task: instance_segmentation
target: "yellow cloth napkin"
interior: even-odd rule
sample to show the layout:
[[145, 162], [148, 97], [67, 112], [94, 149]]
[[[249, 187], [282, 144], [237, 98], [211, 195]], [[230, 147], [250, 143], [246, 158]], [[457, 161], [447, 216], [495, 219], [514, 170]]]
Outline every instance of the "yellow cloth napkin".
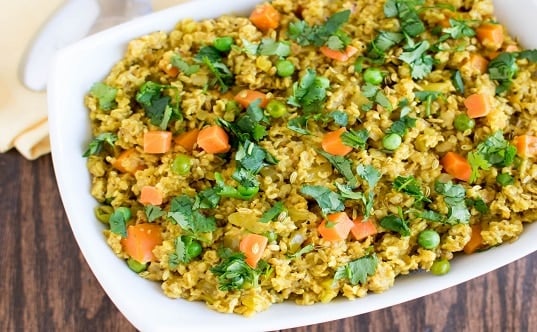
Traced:
[[[0, 44], [3, 48], [2, 61], [0, 61], [0, 153], [8, 151], [14, 147], [27, 159], [32, 160], [50, 152], [48, 133], [46, 92], [34, 92], [24, 87], [19, 79], [19, 65], [29, 44], [54, 11], [62, 4], [65, 0], [18, 0], [16, 1], [3, 1], [0, 13]], [[152, 0], [154, 11], [160, 10], [185, 1], [186, 0]]]

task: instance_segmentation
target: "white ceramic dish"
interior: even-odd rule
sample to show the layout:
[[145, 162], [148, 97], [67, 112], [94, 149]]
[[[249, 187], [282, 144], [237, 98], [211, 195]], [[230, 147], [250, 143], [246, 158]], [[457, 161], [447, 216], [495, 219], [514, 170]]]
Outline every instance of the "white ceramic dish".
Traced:
[[[170, 31], [179, 19], [188, 17], [196, 19], [208, 18], [232, 12], [248, 12], [258, 0], [237, 0], [224, 2], [216, 0], [199, 0], [141, 18], [90, 37], [63, 50], [57, 55], [48, 87], [49, 101], [49, 119], [54, 167], [61, 195], [73, 232], [83, 254], [91, 269], [106, 292], [119, 309], [135, 327], [143, 331], [249, 331], [274, 330], [318, 323], [356, 315], [387, 307], [430, 294], [466, 281], [503, 266], [537, 250], [537, 223], [527, 226], [524, 233], [518, 241], [470, 256], [457, 257], [452, 263], [451, 272], [440, 278], [424, 272], [398, 278], [394, 287], [383, 294], [372, 295], [353, 301], [342, 299], [329, 304], [319, 304], [311, 306], [299, 306], [293, 303], [275, 304], [268, 310], [250, 318], [214, 312], [203, 304], [171, 299], [164, 296], [158, 284], [142, 279], [128, 269], [123, 261], [115, 257], [105, 242], [102, 233], [102, 227], [95, 219], [92, 210], [96, 203], [90, 195], [90, 178], [86, 168], [86, 160], [81, 156], [90, 138], [88, 113], [83, 104], [83, 98], [93, 83], [104, 78], [114, 63], [122, 57], [127, 42], [136, 37], [158, 30]], [[531, 20], [523, 22], [518, 19], [508, 24], [531, 24], [532, 28], [515, 28], [522, 40], [533, 47], [537, 47], [537, 39], [531, 32], [537, 30], [537, 20]], [[496, 0], [498, 5], [521, 11], [535, 10], [537, 6], [535, 1]]]

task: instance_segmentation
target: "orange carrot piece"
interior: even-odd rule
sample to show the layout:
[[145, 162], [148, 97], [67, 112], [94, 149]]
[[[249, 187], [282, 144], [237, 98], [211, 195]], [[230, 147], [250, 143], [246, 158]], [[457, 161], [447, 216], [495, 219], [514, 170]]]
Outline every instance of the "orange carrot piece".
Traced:
[[325, 56], [331, 59], [333, 59], [342, 62], [349, 60], [350, 58], [358, 52], [358, 49], [350, 45], [349, 45], [343, 50], [333, 50], [326, 46], [321, 46], [320, 49], [321, 53]]
[[321, 146], [324, 151], [333, 155], [344, 156], [352, 151], [352, 147], [344, 144], [341, 138], [342, 134], [347, 131], [345, 127], [343, 127], [335, 131], [329, 132], [324, 135], [322, 139]]
[[163, 201], [163, 196], [162, 194], [156, 187], [147, 185], [141, 188], [140, 198], [139, 200], [141, 204], [146, 205], [161, 205]]
[[537, 156], [537, 136], [527, 135], [522, 135], [514, 138], [513, 144], [514, 144], [517, 150], [518, 155], [522, 157]]
[[224, 129], [217, 125], [213, 125], [208, 127], [203, 128], [199, 133], [197, 137], [197, 144], [206, 152], [211, 154], [224, 153], [230, 151], [229, 137]]
[[440, 162], [446, 172], [455, 178], [464, 181], [469, 181], [472, 172], [471, 167], [469, 163], [466, 158], [454, 152], [448, 152], [441, 158]]
[[249, 18], [252, 23], [261, 31], [265, 32], [271, 29], [275, 29], [279, 26], [281, 17], [280, 13], [269, 3], [265, 3], [258, 6], [253, 10]]
[[484, 23], [476, 28], [476, 35], [481, 44], [486, 47], [490, 49], [496, 50], [500, 49], [504, 41], [504, 34], [503, 27], [499, 24], [488, 23]]
[[485, 94], [477, 93], [469, 96], [464, 100], [464, 104], [467, 109], [466, 114], [471, 118], [476, 118], [486, 116], [491, 110], [491, 105], [489, 96]]
[[245, 108], [246, 108], [253, 102], [257, 100], [260, 100], [260, 106], [264, 108], [267, 104], [268, 103], [268, 99], [267, 95], [261, 92], [253, 90], [245, 89], [244, 89], [234, 96], [234, 100], [239, 103], [239, 104]]
[[176, 137], [174, 141], [178, 145], [182, 146], [186, 151], [191, 152], [193, 149], [198, 137], [200, 130], [196, 128], [182, 133]]
[[125, 150], [112, 162], [112, 166], [118, 170], [123, 173], [127, 173], [134, 174], [139, 170], [144, 169], [144, 164], [142, 160], [139, 155], [134, 148]]
[[124, 251], [132, 258], [141, 263], [146, 263], [150, 261], [154, 261], [156, 259], [153, 253], [154, 248], [162, 243], [161, 229], [159, 225], [144, 223], [143, 224], [131, 225], [127, 229], [127, 237], [121, 240], [121, 244]]
[[487, 71], [488, 67], [488, 61], [486, 58], [479, 54], [475, 53], [471, 53], [469, 62], [470, 62], [471, 67], [483, 74]]
[[364, 218], [360, 217], [353, 220], [353, 226], [350, 231], [355, 239], [359, 241], [364, 239], [371, 235], [377, 234], [377, 228], [375, 224], [372, 219], [362, 220]]
[[159, 61], [158, 66], [161, 70], [171, 77], [176, 77], [179, 73], [179, 72], [178, 68], [173, 66], [170, 61], [171, 55], [172, 54], [167, 54], [169, 55], [166, 55]]
[[471, 237], [468, 243], [464, 246], [463, 250], [466, 254], [470, 254], [475, 252], [477, 250], [482, 247], [483, 243], [483, 239], [481, 235], [481, 231], [482, 229], [480, 225], [479, 224], [475, 224], [471, 226]]
[[318, 231], [322, 238], [328, 241], [334, 241], [345, 240], [351, 230], [354, 226], [353, 222], [348, 216], [345, 212], [339, 212], [337, 213], [329, 214], [326, 219], [322, 221], [318, 227]]
[[239, 244], [239, 250], [244, 253], [246, 257], [245, 260], [250, 267], [255, 268], [257, 264], [261, 258], [267, 245], [268, 241], [267, 237], [261, 235], [253, 234], [249, 234], [242, 238]]
[[144, 134], [144, 138], [143, 149], [145, 153], [152, 154], [158, 154], [165, 153], [169, 151], [171, 147], [172, 133], [168, 131], [149, 131]]

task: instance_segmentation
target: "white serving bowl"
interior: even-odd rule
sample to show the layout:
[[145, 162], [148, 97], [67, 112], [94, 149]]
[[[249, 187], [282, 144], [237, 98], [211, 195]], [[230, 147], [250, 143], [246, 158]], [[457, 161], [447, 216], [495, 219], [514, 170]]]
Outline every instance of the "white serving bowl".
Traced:
[[[275, 330], [324, 322], [356, 315], [391, 306], [427, 295], [461, 283], [484, 274], [516, 260], [537, 250], [537, 223], [528, 225], [518, 241], [476, 254], [457, 257], [453, 260], [450, 273], [440, 278], [429, 273], [417, 273], [404, 277], [398, 277], [393, 288], [383, 294], [371, 294], [364, 298], [353, 301], [341, 299], [328, 304], [318, 304], [310, 306], [300, 306], [290, 302], [274, 305], [269, 309], [250, 318], [232, 314], [220, 314], [206, 307], [203, 303], [169, 299], [163, 293], [158, 284], [141, 278], [127, 268], [124, 262], [116, 257], [105, 242], [102, 232], [103, 226], [94, 218], [93, 209], [97, 202], [90, 196], [90, 177], [86, 167], [86, 159], [81, 157], [91, 136], [88, 112], [83, 103], [84, 97], [94, 82], [103, 80], [115, 62], [121, 59], [128, 41], [137, 37], [157, 30], [170, 31], [178, 20], [184, 18], [203, 19], [230, 13], [249, 12], [259, 0], [236, 0], [232, 1], [198, 0], [146, 16], [89, 37], [60, 51], [55, 59], [48, 87], [50, 134], [54, 167], [61, 196], [72, 230], [81, 250], [91, 269], [108, 295], [118, 308], [135, 327], [143, 331], [248, 331]], [[504, 7], [524, 12], [533, 11], [526, 22], [518, 17], [508, 22], [510, 28], [530, 47], [537, 47], [537, 37], [530, 32], [537, 30], [537, 20], [532, 20], [537, 14], [535, 1], [495, 0], [502, 9], [501, 17], [507, 20], [512, 16], [506, 15]]]

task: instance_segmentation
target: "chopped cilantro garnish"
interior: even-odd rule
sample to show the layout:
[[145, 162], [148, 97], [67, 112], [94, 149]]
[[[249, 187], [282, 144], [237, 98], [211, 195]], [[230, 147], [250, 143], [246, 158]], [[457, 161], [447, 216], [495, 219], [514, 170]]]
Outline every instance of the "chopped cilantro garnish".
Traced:
[[464, 82], [462, 78], [462, 76], [459, 70], [456, 70], [452, 72], [451, 80], [457, 92], [463, 94], [465, 90]]
[[355, 130], [349, 129], [349, 131], [345, 132], [341, 135], [341, 139], [343, 143], [344, 144], [350, 146], [354, 148], [365, 149], [366, 147], [367, 141], [369, 137], [369, 131], [366, 129], [359, 130]]
[[274, 55], [282, 58], [290, 55], [291, 51], [290, 43], [286, 41], [276, 41], [270, 38], [265, 38], [258, 44], [252, 43], [244, 39], [243, 40], [244, 49], [248, 54], [270, 56]]
[[175, 239], [175, 251], [171, 254], [170, 254], [168, 263], [170, 266], [170, 268], [175, 268], [181, 263], [188, 263], [201, 254], [202, 248], [200, 242], [191, 236], [185, 235], [181, 235]]
[[327, 95], [327, 90], [331, 83], [324, 77], [317, 75], [314, 69], [307, 69], [306, 74], [299, 80], [301, 81], [293, 83], [293, 89], [292, 94], [288, 99], [288, 104], [297, 107], [301, 107], [305, 113], [316, 113], [322, 110], [322, 107]]
[[319, 47], [325, 45], [332, 49], [339, 50], [344, 48], [349, 42], [349, 38], [341, 29], [342, 25], [348, 21], [350, 16], [351, 10], [346, 10], [333, 14], [324, 24], [311, 26], [304, 21], [290, 22], [288, 29], [288, 37], [292, 40], [303, 46], [312, 45]]
[[97, 82], [92, 85], [90, 90], [90, 94], [98, 100], [98, 106], [103, 110], [108, 111], [115, 107], [117, 104], [115, 100], [117, 93], [117, 89], [102, 82]]
[[411, 128], [415, 127], [416, 121], [416, 119], [406, 115], [407, 116], [403, 116], [398, 120], [394, 121], [390, 127], [387, 131], [387, 135], [393, 133], [398, 135], [402, 137], [406, 134], [409, 128]]
[[183, 73], [188, 76], [189, 76], [196, 73], [200, 70], [200, 66], [197, 64], [189, 64], [184, 60], [182, 58], [179, 54], [173, 54], [170, 60], [172, 66], [177, 68]]
[[107, 144], [112, 147], [113, 147], [118, 138], [114, 133], [102, 133], [93, 138], [85, 152], [83, 153], [83, 157], [88, 157], [91, 155], [95, 155], [100, 153], [104, 147], [105, 144]]
[[211, 268], [210, 271], [217, 277], [219, 285], [219, 289], [223, 291], [227, 291], [245, 289], [258, 286], [260, 274], [264, 273], [262, 269], [255, 269], [251, 267], [246, 263], [244, 254], [240, 252], [233, 252], [230, 248], [225, 248], [218, 251], [221, 261], [218, 265]]
[[312, 252], [315, 248], [316, 247], [312, 244], [309, 244], [301, 248], [295, 252], [291, 254], [287, 254], [286, 256], [290, 259], [293, 259], [298, 258], [307, 253]]
[[220, 196], [217, 194], [217, 190], [214, 188], [209, 188], [201, 191], [196, 195], [194, 205], [193, 203], [193, 208], [196, 209], [201, 209], [214, 208], [219, 205], [218, 204], [220, 200]]
[[415, 95], [418, 100], [422, 102], [425, 102], [426, 108], [426, 116], [430, 116], [431, 114], [431, 106], [432, 102], [436, 100], [436, 99], [443, 94], [439, 91], [432, 91], [427, 90], [423, 91], [418, 91], [414, 92]]
[[171, 199], [170, 210], [167, 215], [171, 220], [179, 225], [184, 230], [195, 234], [211, 232], [216, 229], [216, 223], [214, 217], [207, 217], [194, 208], [194, 200], [190, 197], [186, 195], [182, 195]]
[[223, 177], [219, 172], [214, 174], [216, 182], [214, 189], [219, 196], [224, 197], [246, 200], [253, 198], [259, 191], [259, 184], [254, 174], [248, 173], [245, 169], [240, 168], [233, 174], [233, 178], [240, 184], [236, 188], [232, 186], [225, 183]]
[[163, 94], [163, 91], [167, 89], [177, 90], [177, 87], [170, 85], [163, 85], [150, 81], [146, 81], [140, 88], [136, 95], [136, 100], [144, 109], [152, 124], [158, 126], [163, 130], [167, 129], [168, 124], [171, 119], [181, 119], [181, 115], [179, 111], [179, 95], [178, 91], [175, 91], [176, 94], [175, 103], [171, 104], [171, 98]]
[[374, 255], [368, 255], [352, 261], [343, 266], [338, 267], [335, 273], [334, 278], [334, 282], [337, 282], [339, 280], [348, 280], [351, 285], [365, 284], [368, 276], [372, 276], [376, 271], [378, 263], [378, 258]]
[[221, 52], [213, 46], [203, 46], [197, 53], [194, 58], [196, 62], [204, 64], [209, 70], [213, 74], [214, 78], [210, 81], [209, 86], [213, 87], [217, 85], [219, 86], [221, 92], [225, 92], [229, 90], [230, 86], [234, 84], [235, 79], [233, 74], [227, 66], [227, 65], [223, 63], [223, 53]]
[[398, 44], [405, 38], [403, 33], [396, 32], [384, 31], [380, 31], [379, 33], [371, 43], [368, 52], [368, 56], [374, 59], [378, 59], [383, 60], [386, 52], [394, 46]]
[[126, 223], [130, 220], [131, 216], [131, 210], [126, 207], [118, 207], [110, 216], [109, 221], [110, 229], [113, 233], [121, 235], [123, 237], [127, 237]]
[[467, 21], [450, 18], [450, 20], [449, 18], [450, 27], [443, 29], [444, 33], [448, 34], [451, 38], [455, 39], [459, 39], [465, 37], [472, 37], [476, 34], [473, 28], [470, 27], [467, 23]]
[[349, 182], [345, 185], [337, 183], [335, 184], [340, 193], [341, 198], [355, 200], [360, 200], [364, 205], [364, 217], [367, 218], [371, 215], [373, 209], [374, 197], [374, 188], [382, 176], [377, 169], [370, 165], [364, 166], [360, 165], [356, 168], [356, 172], [360, 178], [366, 182], [368, 186], [368, 192], [355, 192], [351, 190], [357, 186], [357, 185], [355, 176], [348, 180]]
[[415, 37], [425, 31], [425, 26], [419, 17], [418, 12], [416, 7], [419, 5], [423, 5], [424, 1], [420, 0], [386, 0], [384, 7], [384, 13], [387, 18], [397, 17], [400, 22], [402, 32], [409, 37]]
[[315, 185], [305, 185], [299, 190], [303, 194], [312, 197], [318, 204], [321, 209], [322, 213], [325, 215], [335, 212], [339, 212], [345, 209], [342, 199], [340, 195], [323, 186]]
[[329, 154], [322, 150], [318, 150], [317, 152], [327, 159], [338, 172], [348, 181], [349, 185], [353, 188], [357, 185], [356, 178], [352, 171], [352, 162], [344, 157], [342, 156], [337, 156]]
[[152, 205], [151, 204], [144, 207], [144, 212], [149, 222], [152, 222], [156, 220], [161, 217], [166, 215], [166, 212], [163, 210], [158, 206]]
[[496, 89], [496, 94], [501, 94], [507, 91], [511, 86], [512, 80], [518, 72], [518, 66], [516, 63], [516, 54], [509, 52], [505, 52], [500, 54], [490, 61], [488, 65], [488, 71], [490, 79], [495, 80], [499, 83]]
[[432, 202], [423, 192], [421, 188], [420, 184], [417, 179], [412, 176], [405, 177], [403, 176], [399, 176], [395, 178], [393, 184], [393, 188], [400, 192], [406, 193], [407, 194], [415, 199], [415, 204], [422, 202]]
[[336, 124], [343, 127], [348, 125], [348, 114], [342, 111], [334, 111], [330, 113], [329, 112], [329, 117], [331, 117]]
[[362, 110], [367, 111], [373, 108], [374, 103], [378, 104], [388, 111], [392, 111], [393, 107], [389, 100], [384, 93], [385, 92], [377, 86], [368, 83], [361, 87], [362, 93], [365, 97], [369, 99], [371, 103], [362, 106]]
[[502, 167], [510, 166], [515, 161], [516, 153], [516, 148], [510, 142], [505, 139], [503, 133], [498, 131], [487, 137], [484, 141], [477, 145], [476, 151], [468, 153], [468, 161], [472, 169], [472, 173], [470, 178], [470, 182], [474, 182], [479, 175], [479, 169], [488, 170], [491, 166]]
[[403, 236], [410, 236], [410, 229], [407, 221], [403, 217], [401, 212], [399, 215], [390, 214], [380, 219], [380, 225], [385, 228], [392, 231], [397, 232]]
[[273, 205], [273, 206], [263, 213], [258, 222], [267, 223], [273, 220], [281, 214], [285, 209], [283, 202], [278, 202]]
[[447, 220], [446, 218], [445, 222], [449, 224], [468, 223], [470, 219], [470, 213], [467, 206], [465, 201], [466, 193], [465, 189], [462, 185], [458, 184], [453, 184], [451, 181], [447, 182], [443, 182], [437, 181], [435, 184], [435, 191], [439, 194], [443, 195], [444, 201], [448, 208]]
[[433, 67], [434, 61], [433, 57], [429, 54], [427, 52], [430, 46], [429, 41], [423, 40], [411, 46], [404, 47], [404, 52], [398, 58], [410, 66], [411, 70], [411, 74], [412, 78], [417, 79], [422, 79], [430, 73], [431, 73]]

